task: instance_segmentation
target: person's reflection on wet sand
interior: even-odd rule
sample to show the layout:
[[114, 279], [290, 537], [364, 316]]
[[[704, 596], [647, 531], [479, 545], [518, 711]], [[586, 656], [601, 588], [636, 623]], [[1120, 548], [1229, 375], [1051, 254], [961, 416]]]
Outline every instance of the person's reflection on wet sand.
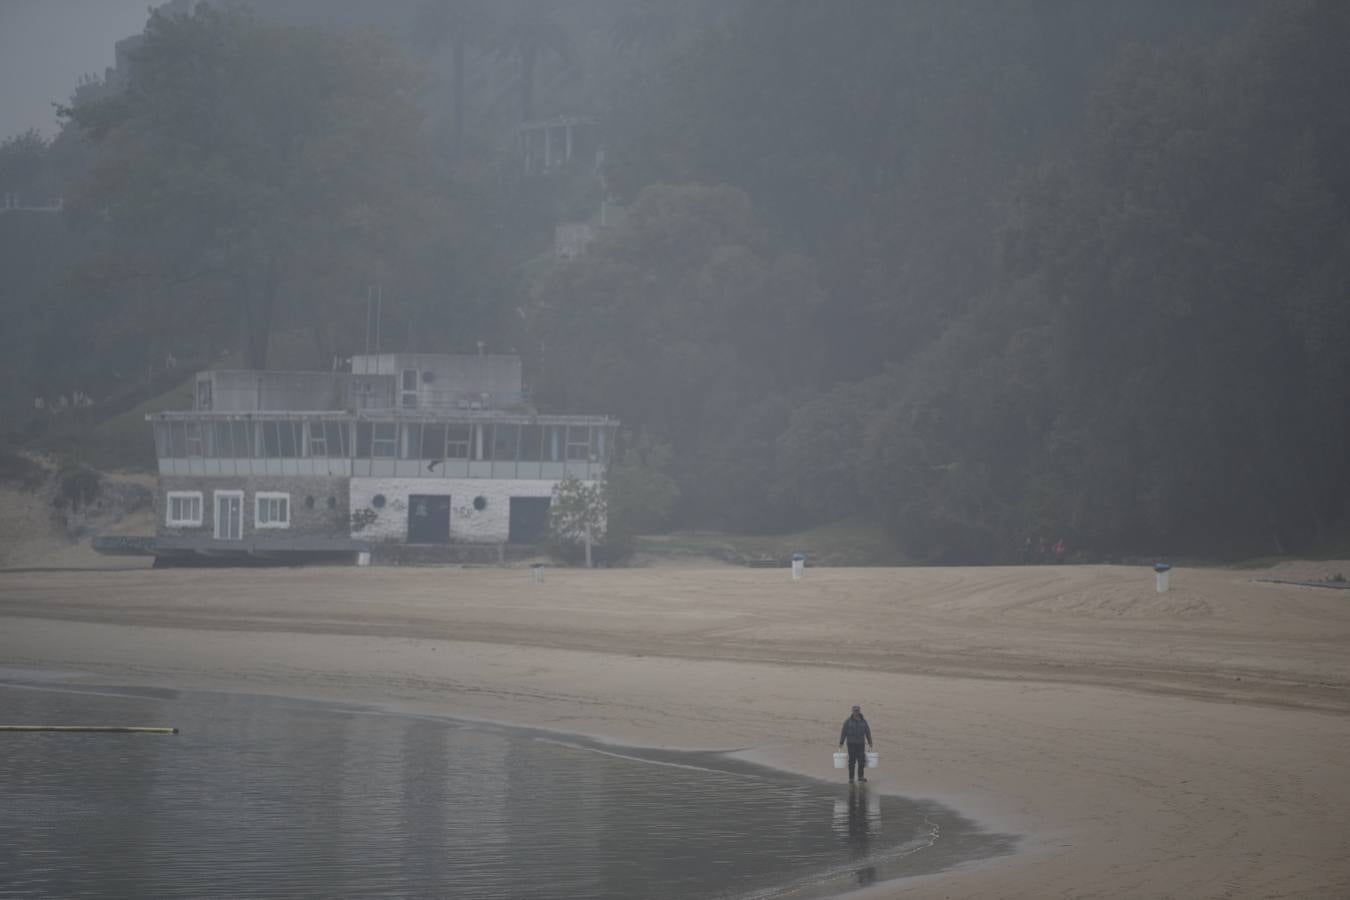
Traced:
[[[851, 787], [847, 799], [836, 799], [834, 803], [834, 831], [848, 844], [850, 860], [863, 861], [870, 856], [872, 839], [880, 833], [881, 815], [881, 798], [879, 794], [873, 794], [864, 787]], [[877, 881], [878, 874], [875, 866], [862, 866], [854, 872], [857, 884], [864, 885]]]

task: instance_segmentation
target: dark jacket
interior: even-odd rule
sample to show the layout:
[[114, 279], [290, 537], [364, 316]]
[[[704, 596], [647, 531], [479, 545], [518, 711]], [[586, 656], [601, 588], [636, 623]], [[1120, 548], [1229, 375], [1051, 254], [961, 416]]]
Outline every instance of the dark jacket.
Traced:
[[872, 737], [869, 726], [865, 718], [860, 717], [856, 719], [851, 716], [843, 723], [840, 738], [840, 743], [861, 744], [865, 741], [869, 746], [872, 742]]

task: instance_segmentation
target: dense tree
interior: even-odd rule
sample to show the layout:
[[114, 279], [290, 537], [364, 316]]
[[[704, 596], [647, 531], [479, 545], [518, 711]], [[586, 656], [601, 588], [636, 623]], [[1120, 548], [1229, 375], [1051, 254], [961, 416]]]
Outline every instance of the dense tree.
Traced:
[[1350, 36], [1350, 19], [1338, 3], [1290, 2], [1267, 6], [1246, 31], [1203, 54], [1140, 50], [1128, 53], [1099, 94], [1078, 150], [1027, 179], [1010, 210], [997, 289], [896, 376], [889, 400], [876, 408], [861, 473], [881, 505], [879, 511], [916, 553], [942, 559], [976, 559], [1009, 552], [1025, 535], [1060, 530], [1079, 543], [1116, 551], [1279, 552], [1316, 543], [1346, 512], [1348, 382], [1347, 205], [1343, 161], [1350, 121], [1330, 97], [1347, 72], [1334, 35]]
[[520, 121], [532, 121], [535, 117], [535, 92], [539, 64], [552, 58], [569, 67], [575, 64], [574, 46], [567, 30], [547, 8], [527, 0], [517, 0], [511, 4], [498, 30], [497, 40], [499, 56], [514, 60], [518, 67], [517, 82], [520, 92]]
[[[192, 16], [153, 15], [131, 65], [126, 89], [112, 97], [68, 109], [70, 119], [103, 147], [101, 161], [76, 198], [77, 206], [100, 212], [127, 247], [123, 259], [134, 259], [162, 285], [209, 282], [215, 290], [172, 291], [180, 299], [206, 301], [212, 310], [226, 305], [236, 317], [249, 364], [265, 366], [271, 332], [280, 323], [318, 322], [318, 309], [285, 309], [286, 299], [324, 287], [341, 271], [351, 297], [363, 297], [364, 285], [389, 269], [419, 216], [418, 181], [427, 172], [420, 155], [420, 114], [409, 74], [390, 47], [367, 35], [340, 34], [266, 24], [246, 15], [201, 5]], [[341, 299], [340, 293], [326, 293], [327, 303]]]
[[[385, 331], [404, 347], [468, 349], [477, 338], [522, 350], [542, 407], [617, 414], [639, 436], [615, 465], [609, 512], [625, 531], [682, 524], [782, 530], [864, 513], [887, 526], [913, 559], [966, 562], [1013, 558], [1027, 537], [1060, 538], [1099, 554], [1298, 550], [1347, 525], [1350, 474], [1350, 121], [1337, 89], [1350, 81], [1350, 12], [1333, 0], [1145, 0], [1130, 4], [740, 0], [730, 3], [593, 0], [549, 8], [425, 0], [419, 33], [448, 45], [452, 150], [459, 152], [453, 180], [426, 166], [412, 81], [389, 49], [364, 38], [269, 26], [229, 12], [153, 21], [128, 91], [78, 107], [59, 145], [78, 129], [98, 137], [98, 165], [64, 220], [88, 225], [83, 240], [116, 239], [101, 267], [71, 278], [67, 256], [46, 257], [21, 323], [24, 335], [51, 334], [124, 360], [200, 331], [230, 346], [244, 317], [255, 357], [266, 330], [322, 321], [359, 336], [360, 300], [372, 279], [389, 287]], [[542, 111], [600, 114], [607, 144], [604, 187], [632, 207], [576, 262], [539, 259], [555, 223], [589, 218], [603, 189], [589, 171], [521, 177], [509, 131]], [[6, 166], [57, 151], [20, 138], [0, 150], [0, 182]]]
[[417, 20], [416, 39], [425, 46], [448, 46], [451, 57], [451, 153], [456, 156], [463, 152], [467, 99], [467, 67], [470, 50], [483, 47], [489, 40], [494, 25], [493, 8], [486, 0], [423, 0]]
[[[648, 189], [629, 212], [623, 227], [599, 241], [584, 257], [555, 271], [541, 287], [532, 317], [532, 331], [543, 344], [537, 381], [541, 402], [561, 408], [613, 412], [628, 425], [672, 445], [685, 516], [711, 515], [743, 523], [773, 521], [772, 512], [760, 501], [772, 480], [772, 446], [789, 413], [782, 396], [811, 382], [818, 353], [812, 331], [821, 300], [809, 260], [775, 251], [773, 237], [759, 225], [747, 196], [731, 188], [689, 187]], [[763, 452], [757, 460], [746, 452], [756, 444]], [[728, 503], [733, 496], [754, 502]]]

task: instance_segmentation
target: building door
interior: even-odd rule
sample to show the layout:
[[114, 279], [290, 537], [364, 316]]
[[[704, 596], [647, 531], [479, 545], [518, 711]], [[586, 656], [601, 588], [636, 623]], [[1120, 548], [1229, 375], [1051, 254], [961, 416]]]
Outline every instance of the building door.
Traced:
[[218, 491], [214, 493], [215, 503], [215, 524], [214, 537], [219, 540], [242, 540], [242, 510], [243, 496], [242, 492], [222, 492]]
[[410, 495], [408, 506], [408, 543], [419, 544], [444, 544], [449, 542], [450, 505], [451, 499], [450, 495]]
[[548, 528], [550, 497], [511, 497], [510, 501], [509, 518], [509, 541], [514, 544], [539, 544], [545, 540]]

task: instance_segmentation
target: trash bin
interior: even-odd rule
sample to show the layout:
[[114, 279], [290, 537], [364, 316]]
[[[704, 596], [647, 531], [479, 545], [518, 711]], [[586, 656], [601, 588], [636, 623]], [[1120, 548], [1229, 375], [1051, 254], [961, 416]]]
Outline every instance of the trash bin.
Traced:
[[793, 580], [799, 580], [803, 577], [804, 571], [805, 555], [802, 553], [794, 553], [792, 560], [792, 574]]
[[1171, 565], [1162, 562], [1154, 564], [1155, 578], [1155, 587], [1157, 593], [1164, 593], [1168, 592], [1170, 585], [1170, 573]]

